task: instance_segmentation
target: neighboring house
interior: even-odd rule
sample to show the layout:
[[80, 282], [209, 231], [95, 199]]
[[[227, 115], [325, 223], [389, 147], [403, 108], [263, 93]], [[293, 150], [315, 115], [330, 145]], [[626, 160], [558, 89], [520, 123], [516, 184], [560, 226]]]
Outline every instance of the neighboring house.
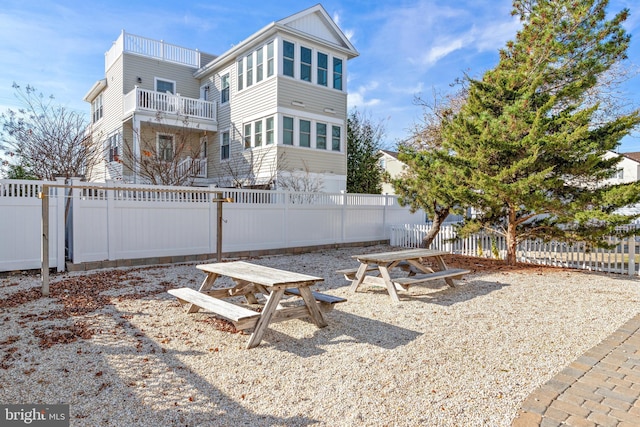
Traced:
[[607, 159], [618, 156], [622, 156], [622, 157], [618, 165], [618, 171], [615, 177], [605, 181], [609, 184], [617, 184], [633, 182], [640, 180], [640, 152], [617, 153], [613, 152], [607, 152], [604, 157]]
[[[391, 178], [395, 178], [399, 177], [406, 167], [406, 164], [398, 160], [398, 152], [383, 150], [379, 151], [380, 156], [379, 161], [380, 166]], [[384, 182], [382, 184], [382, 194], [387, 194], [391, 195], [396, 194], [393, 187], [390, 183]]]
[[141, 183], [145, 158], [158, 158], [175, 168], [189, 168], [197, 185], [217, 184], [222, 187], [250, 187], [277, 188], [293, 177], [303, 176], [321, 183], [324, 191], [346, 190], [347, 61], [359, 55], [357, 51], [320, 4], [270, 24], [218, 56], [123, 32], [105, 55], [105, 77], [94, 84], [83, 100], [91, 103], [93, 136], [104, 143], [106, 149], [104, 167], [94, 181], [113, 179]]

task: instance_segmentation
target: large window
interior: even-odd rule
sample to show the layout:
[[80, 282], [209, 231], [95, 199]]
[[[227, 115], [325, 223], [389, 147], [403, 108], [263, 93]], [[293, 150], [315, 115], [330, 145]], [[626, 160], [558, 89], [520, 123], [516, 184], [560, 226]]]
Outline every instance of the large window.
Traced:
[[274, 42], [272, 41], [267, 44], [267, 77], [271, 77], [274, 73]]
[[156, 90], [157, 92], [174, 94], [175, 92], [175, 82], [167, 80], [156, 78], [155, 80]]
[[173, 161], [174, 153], [174, 136], [169, 134], [157, 134], [157, 154], [158, 160], [169, 162]]
[[335, 151], [341, 151], [341, 130], [339, 126], [332, 126], [332, 150]]
[[221, 77], [221, 90], [220, 101], [221, 103], [225, 103], [229, 101], [229, 74], [226, 74]]
[[253, 83], [253, 54], [250, 54], [246, 56], [246, 87], [250, 87]]
[[93, 123], [95, 123], [100, 120], [103, 116], [103, 94], [101, 93], [96, 97], [92, 103], [92, 117]]
[[241, 91], [243, 88], [243, 80], [244, 76], [243, 67], [243, 60], [241, 59], [237, 61], [237, 83], [238, 91]]
[[300, 47], [300, 80], [311, 82], [312, 65], [312, 50], [305, 47]]
[[262, 120], [259, 120], [254, 123], [255, 136], [254, 147], [258, 147], [262, 146], [263, 136], [262, 132], [263, 130], [263, 125]]
[[294, 125], [294, 119], [291, 117], [283, 117], [283, 145], [293, 145]]
[[295, 49], [294, 44], [290, 42], [283, 41], [283, 74], [286, 76], [294, 77], [294, 71]]
[[326, 139], [327, 125], [323, 123], [317, 123], [316, 126], [316, 148], [319, 149], [326, 149]]
[[263, 77], [263, 47], [260, 47], [256, 52], [256, 83], [262, 81]]
[[318, 52], [317, 57], [317, 84], [327, 86], [328, 66], [328, 55]]
[[251, 134], [252, 128], [251, 123], [247, 123], [244, 127], [244, 148], [247, 149], [251, 148]]
[[227, 131], [221, 133], [220, 150], [220, 159], [223, 160], [228, 160], [230, 156], [230, 145], [229, 132]]
[[269, 145], [274, 143], [274, 117], [270, 117], [266, 119], [266, 145]]
[[299, 146], [304, 147], [310, 147], [311, 133], [311, 122], [306, 120], [300, 120], [299, 123]]
[[342, 67], [342, 60], [338, 58], [333, 58], [333, 88], [335, 89], [342, 90], [343, 86], [342, 79], [343, 72]]

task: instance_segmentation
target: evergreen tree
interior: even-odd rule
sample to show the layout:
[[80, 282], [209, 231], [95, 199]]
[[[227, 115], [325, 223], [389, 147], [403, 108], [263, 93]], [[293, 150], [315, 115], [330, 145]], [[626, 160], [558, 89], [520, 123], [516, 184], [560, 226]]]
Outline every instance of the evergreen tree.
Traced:
[[640, 183], [612, 186], [604, 182], [615, 175], [619, 158], [604, 159], [603, 154], [616, 149], [621, 139], [640, 123], [639, 110], [612, 117], [605, 121], [593, 120], [600, 105], [586, 103], [588, 91], [596, 87], [599, 77], [625, 58], [630, 38], [621, 25], [630, 13], [625, 9], [607, 21], [605, 12], [608, 0], [514, 0], [514, 12], [524, 24], [514, 40], [502, 50], [498, 65], [483, 76], [482, 80], [470, 80], [468, 100], [460, 113], [442, 129], [445, 150], [439, 153], [440, 160], [460, 170], [465, 179], [457, 183], [472, 190], [465, 201], [480, 212], [476, 220], [464, 222], [463, 234], [487, 227], [506, 236], [507, 246], [507, 263], [515, 265], [517, 242], [527, 238], [557, 239], [567, 241], [583, 241], [592, 246], [606, 246], [605, 236], [616, 233], [616, 227], [629, 222], [633, 218], [615, 213], [618, 208], [637, 202], [640, 198]]
[[352, 193], [380, 194], [382, 190], [382, 182], [383, 172], [379, 164], [379, 151], [381, 147], [381, 141], [384, 135], [384, 128], [382, 123], [375, 124], [368, 118], [354, 108], [349, 114], [347, 122], [347, 192]]

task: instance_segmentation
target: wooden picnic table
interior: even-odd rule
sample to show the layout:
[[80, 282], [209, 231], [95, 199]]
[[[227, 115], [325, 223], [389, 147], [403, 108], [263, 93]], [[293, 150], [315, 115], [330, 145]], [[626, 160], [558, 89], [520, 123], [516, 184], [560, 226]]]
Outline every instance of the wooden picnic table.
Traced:
[[[412, 285], [443, 278], [449, 286], [454, 287], [453, 279], [457, 279], [470, 272], [469, 270], [448, 268], [442, 256], [448, 254], [447, 252], [429, 249], [410, 249], [396, 251], [355, 255], [351, 256], [360, 262], [359, 268], [341, 270], [337, 272], [344, 274], [347, 279], [353, 281], [349, 289], [354, 293], [362, 283], [385, 287], [393, 302], [399, 302], [397, 289], [407, 289]], [[426, 258], [434, 258], [439, 268], [438, 271], [424, 265], [420, 262]], [[409, 273], [403, 277], [392, 277], [390, 271], [395, 268], [399, 268]]]
[[[194, 313], [201, 309], [206, 309], [234, 323], [237, 329], [247, 329], [254, 328], [246, 348], [252, 348], [259, 345], [268, 326], [272, 322], [308, 317], [319, 327], [327, 326], [322, 313], [332, 310], [334, 305], [347, 299], [311, 291], [310, 287], [324, 279], [319, 277], [262, 266], [242, 261], [234, 261], [199, 265], [195, 266], [207, 274], [198, 291], [190, 288], [170, 289], [169, 293], [177, 297], [181, 303], [190, 303], [188, 313]], [[242, 305], [224, 301], [225, 298], [243, 296], [248, 304], [259, 304], [258, 297], [261, 293], [267, 301], [260, 312], [252, 310]], [[223, 276], [231, 278], [235, 284], [232, 288], [212, 288], [217, 279]], [[280, 303], [284, 295], [303, 300], [302, 305], [282, 307]]]

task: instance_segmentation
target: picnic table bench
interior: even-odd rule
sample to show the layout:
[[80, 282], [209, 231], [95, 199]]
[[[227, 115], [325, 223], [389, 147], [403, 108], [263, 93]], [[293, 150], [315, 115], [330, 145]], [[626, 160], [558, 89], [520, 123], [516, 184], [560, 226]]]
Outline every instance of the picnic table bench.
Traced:
[[[311, 291], [309, 287], [323, 280], [322, 278], [258, 265], [241, 261], [198, 265], [197, 268], [204, 271], [207, 275], [198, 291], [190, 288], [171, 289], [167, 292], [176, 297], [182, 304], [190, 304], [188, 312], [193, 313], [205, 309], [232, 322], [237, 329], [254, 329], [247, 345], [247, 349], [259, 345], [268, 326], [272, 322], [308, 317], [319, 327], [328, 326], [322, 314], [332, 310], [335, 304], [346, 301], [344, 298]], [[267, 301], [260, 312], [223, 299], [242, 295], [249, 304], [259, 304], [257, 294], [262, 294]], [[284, 295], [299, 297], [303, 301], [303, 305], [283, 307], [280, 304]], [[213, 288], [215, 281], [222, 276], [230, 277], [236, 285], [229, 288]]]

